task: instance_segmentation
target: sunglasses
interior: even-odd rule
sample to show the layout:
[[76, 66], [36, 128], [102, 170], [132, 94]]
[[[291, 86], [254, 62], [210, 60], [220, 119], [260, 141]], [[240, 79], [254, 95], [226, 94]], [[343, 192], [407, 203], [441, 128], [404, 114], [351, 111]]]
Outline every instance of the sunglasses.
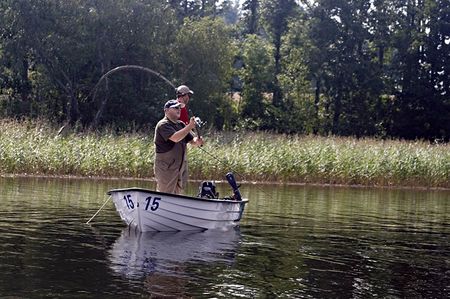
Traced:
[[179, 110], [182, 108], [179, 106], [175, 107], [170, 107], [170, 108]]

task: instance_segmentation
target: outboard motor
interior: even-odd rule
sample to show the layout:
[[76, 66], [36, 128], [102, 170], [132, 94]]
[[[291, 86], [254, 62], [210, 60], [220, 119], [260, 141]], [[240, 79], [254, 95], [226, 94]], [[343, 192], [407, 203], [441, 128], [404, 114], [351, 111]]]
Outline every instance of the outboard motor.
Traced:
[[199, 191], [198, 197], [204, 198], [208, 198], [210, 199], [214, 198], [218, 198], [219, 194], [220, 193], [216, 192], [216, 187], [214, 182], [210, 181], [203, 181], [200, 186]]
[[232, 172], [230, 172], [226, 174], [226, 178], [228, 182], [232, 188], [233, 192], [233, 199], [236, 200], [241, 201], [242, 199], [239, 189], [239, 187], [236, 182], [236, 181]]

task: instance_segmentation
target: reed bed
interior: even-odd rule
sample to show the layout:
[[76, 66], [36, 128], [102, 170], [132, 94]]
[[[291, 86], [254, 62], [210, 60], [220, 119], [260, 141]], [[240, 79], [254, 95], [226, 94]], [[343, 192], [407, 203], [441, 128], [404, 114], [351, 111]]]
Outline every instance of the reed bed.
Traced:
[[[450, 188], [450, 144], [434, 144], [418, 141], [413, 142], [393, 140], [357, 139], [353, 138], [279, 135], [266, 133], [210, 133], [205, 134], [206, 144], [201, 148], [191, 148], [188, 155], [190, 175], [191, 179], [208, 179], [223, 180], [226, 172], [233, 171], [239, 180], [266, 182], [359, 185], [374, 186], [402, 186]], [[153, 163], [154, 147], [152, 134], [118, 134], [111, 132], [70, 134], [66, 136], [58, 136], [55, 128], [40, 122], [21, 122], [2, 120], [0, 124], [0, 174], [25, 175], [75, 176], [153, 178]]]

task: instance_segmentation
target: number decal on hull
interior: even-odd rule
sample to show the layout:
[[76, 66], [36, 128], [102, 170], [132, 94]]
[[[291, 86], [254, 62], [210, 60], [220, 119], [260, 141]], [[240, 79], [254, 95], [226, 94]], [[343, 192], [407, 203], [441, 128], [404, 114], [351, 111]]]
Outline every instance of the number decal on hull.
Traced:
[[159, 197], [155, 197], [153, 198], [150, 196], [146, 198], [147, 203], [145, 209], [146, 210], [148, 210], [149, 206], [151, 211], [156, 211], [159, 207], [159, 200], [161, 200], [161, 198]]
[[125, 200], [126, 204], [128, 209], [134, 209], [134, 204], [131, 198], [131, 195], [125, 195], [123, 199]]

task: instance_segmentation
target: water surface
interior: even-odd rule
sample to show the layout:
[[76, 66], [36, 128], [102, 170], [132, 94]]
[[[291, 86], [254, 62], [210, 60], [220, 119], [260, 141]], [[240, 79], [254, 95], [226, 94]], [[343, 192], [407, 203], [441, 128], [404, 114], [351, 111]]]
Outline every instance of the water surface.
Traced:
[[[450, 298], [450, 226], [449, 221], [450, 191], [432, 191], [299, 186], [245, 185], [241, 187], [242, 194], [250, 199], [239, 229], [223, 232], [191, 232], [140, 234], [125, 228], [110, 202], [89, 225], [84, 224], [107, 199], [106, 193], [109, 189], [134, 186], [148, 188], [155, 187], [150, 181], [15, 178], [2, 178], [0, 182], [0, 295], [27, 298], [45, 297], [60, 298], [145, 298], [152, 296], [208, 298], [235, 298], [239, 297], [268, 298], [356, 298], [379, 297], [404, 298]], [[228, 195], [231, 191], [228, 186], [219, 184], [218, 188], [221, 194]], [[188, 192], [194, 195], [198, 189], [198, 183], [191, 183]]]

